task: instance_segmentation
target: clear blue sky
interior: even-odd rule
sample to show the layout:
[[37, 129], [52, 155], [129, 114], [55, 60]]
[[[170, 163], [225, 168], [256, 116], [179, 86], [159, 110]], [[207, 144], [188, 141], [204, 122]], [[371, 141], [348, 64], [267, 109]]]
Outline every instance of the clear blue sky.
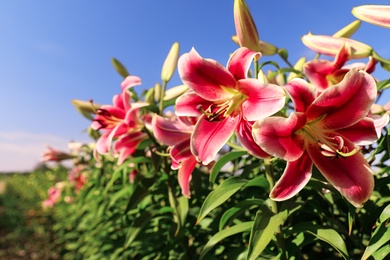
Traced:
[[[207, 0], [187, 1], [180, 0], [152, 1], [119, 0], [113, 1], [72, 0], [62, 1], [41, 0], [35, 1], [0, 1], [0, 102], [2, 109], [0, 124], [0, 171], [31, 169], [37, 163], [41, 153], [46, 149], [46, 144], [65, 150], [69, 141], [88, 141], [87, 135], [83, 132], [90, 122], [80, 116], [70, 103], [71, 99], [93, 100], [98, 103], [110, 104], [113, 95], [119, 93], [121, 78], [114, 70], [110, 61], [111, 57], [116, 57], [127, 67], [130, 73], [142, 77], [144, 89], [160, 81], [161, 66], [173, 42], [179, 41], [181, 55], [194, 47], [202, 56], [212, 58], [226, 64], [229, 54], [238, 47], [230, 40], [235, 31], [233, 17], [233, 1], [211, 1]], [[300, 37], [310, 31], [315, 34], [332, 34], [355, 19], [351, 13], [352, 7], [364, 4], [390, 4], [388, 1], [333, 0], [323, 1], [304, 0], [296, 1], [271, 1], [247, 0], [258, 28], [261, 39], [289, 50], [291, 62], [295, 62], [301, 56], [314, 57], [312, 53], [301, 43]], [[372, 45], [377, 52], [385, 57], [390, 57], [390, 30], [363, 23], [360, 29], [352, 38]], [[390, 76], [379, 68], [375, 75], [382, 80]], [[171, 86], [182, 84], [176, 73]], [[269, 59], [265, 56], [262, 61]]]

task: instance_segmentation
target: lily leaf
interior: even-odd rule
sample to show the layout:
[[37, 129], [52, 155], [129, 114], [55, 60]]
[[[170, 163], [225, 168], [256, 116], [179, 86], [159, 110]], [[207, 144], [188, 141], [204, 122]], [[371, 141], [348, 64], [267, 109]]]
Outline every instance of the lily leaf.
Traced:
[[345, 243], [343, 239], [338, 232], [333, 229], [327, 228], [325, 229], [318, 225], [310, 222], [301, 222], [293, 227], [291, 231], [294, 233], [298, 233], [305, 232], [310, 234], [323, 241], [327, 243], [337, 250], [343, 257], [345, 259], [349, 259], [349, 257], [347, 249]]
[[272, 239], [279, 226], [287, 219], [288, 215], [287, 210], [275, 214], [265, 205], [257, 212], [251, 232], [248, 249], [248, 255], [247, 259], [257, 259], [258, 257], [264, 250]]
[[[388, 242], [390, 241], [390, 227], [389, 227], [387, 222], [383, 222], [376, 228], [367, 247], [366, 248], [362, 257], [362, 260], [368, 259], [371, 256], [376, 252], [384, 245], [388, 246]], [[388, 255], [390, 252], [388, 251], [387, 252]]]
[[217, 176], [222, 168], [224, 166], [229, 162], [237, 158], [239, 158], [243, 156], [244, 155], [249, 154], [245, 151], [237, 151], [233, 152], [230, 152], [222, 156], [221, 157], [214, 165], [210, 174], [209, 180], [211, 181], [209, 182], [215, 183]]
[[240, 223], [227, 229], [220, 231], [213, 236], [204, 247], [201, 253], [200, 258], [201, 259], [203, 259], [213, 246], [225, 238], [239, 233], [245, 232], [250, 230], [253, 224], [253, 221], [248, 221], [250, 222], [246, 222]]
[[248, 182], [248, 181], [239, 177], [230, 177], [224, 181], [213, 191], [207, 196], [200, 210], [196, 223], [197, 224], [210, 212], [217, 207], [223, 203], [228, 199], [243, 186]]
[[238, 203], [233, 207], [228, 210], [225, 211], [220, 220], [219, 226], [219, 230], [222, 230], [225, 226], [230, 224], [236, 217], [244, 212], [244, 211], [249, 209], [255, 206], [258, 207], [264, 203], [264, 201], [263, 200], [254, 198], [255, 199], [248, 199], [241, 201]]

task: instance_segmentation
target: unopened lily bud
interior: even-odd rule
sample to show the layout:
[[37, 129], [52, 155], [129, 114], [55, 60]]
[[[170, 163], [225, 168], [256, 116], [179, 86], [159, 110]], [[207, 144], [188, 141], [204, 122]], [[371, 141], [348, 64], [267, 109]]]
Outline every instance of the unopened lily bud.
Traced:
[[269, 56], [275, 55], [278, 51], [279, 50], [276, 46], [266, 42], [260, 40], [259, 42], [260, 46], [260, 53], [261, 51], [262, 55]]
[[373, 50], [372, 47], [365, 44], [348, 38], [338, 37], [323, 35], [314, 35], [310, 33], [303, 36], [302, 41], [307, 47], [319, 53], [330, 56], [335, 57], [339, 51], [343, 44], [348, 43], [351, 48], [351, 52], [350, 59], [358, 59], [365, 58], [371, 55]]
[[179, 55], [179, 43], [177, 42], [175, 42], [172, 46], [164, 62], [161, 73], [161, 77], [162, 81], [167, 82], [169, 82], [173, 75], [176, 69]]
[[251, 50], [257, 52], [261, 51], [260, 48], [259, 37], [257, 29], [249, 9], [245, 1], [246, 0], [234, 0], [234, 21], [237, 35], [239, 44], [242, 47], [246, 47]]
[[[259, 40], [260, 47], [260, 51], [262, 55], [266, 56], [270, 56], [274, 55], [278, 52], [278, 48], [276, 46], [269, 43], [265, 42], [261, 40]], [[240, 46], [238, 39], [238, 38], [235, 34], [232, 38], [233, 42]]]
[[335, 37], [341, 37], [350, 38], [359, 28], [361, 24], [361, 21], [359, 20], [355, 20], [355, 21], [349, 24], [335, 33], [335, 34], [332, 35]]
[[188, 86], [184, 85], [180, 85], [169, 89], [165, 91], [165, 94], [163, 99], [164, 101], [171, 100], [178, 97], [184, 93], [184, 92], [188, 90]]
[[390, 6], [386, 5], [361, 5], [363, 6], [354, 7], [352, 10], [352, 14], [359, 19], [372, 24], [387, 28], [390, 28]]
[[264, 71], [260, 69], [258, 72], [258, 79], [261, 83], [265, 84], [269, 83], [268, 79], [264, 72], [262, 72]]
[[[306, 58], [304, 57], [302, 57], [295, 63], [294, 68], [294, 69], [298, 71], [302, 71], [303, 69], [303, 67], [306, 62]], [[293, 72], [291, 72], [287, 78], [287, 82], [288, 82], [294, 78], [295, 78], [299, 77], [297, 73]]]
[[101, 106], [102, 105], [95, 104], [89, 101], [86, 101], [73, 99], [71, 102], [75, 107], [78, 112], [88, 119], [93, 120], [94, 118], [93, 114], [96, 114], [97, 108], [98, 110]]
[[279, 48], [278, 53], [282, 59], [287, 60], [288, 60], [288, 51], [284, 48], [281, 49], [280, 50]]
[[159, 102], [161, 93], [161, 85], [158, 83], [156, 83], [154, 87], [154, 100], [157, 102]]
[[124, 78], [125, 78], [130, 75], [124, 65], [118, 60], [114, 58], [111, 59], [111, 60], [114, 67], [117, 72]]
[[146, 92], [145, 97], [145, 101], [150, 104], [154, 104], [155, 103], [154, 99], [155, 89], [153, 88], [151, 88]]

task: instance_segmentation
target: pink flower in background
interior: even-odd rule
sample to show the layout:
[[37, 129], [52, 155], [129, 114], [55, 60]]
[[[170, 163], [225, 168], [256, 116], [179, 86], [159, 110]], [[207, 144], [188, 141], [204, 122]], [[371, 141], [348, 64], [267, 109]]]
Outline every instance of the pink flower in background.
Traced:
[[171, 119], [162, 117], [158, 115], [154, 115], [152, 122], [153, 132], [157, 140], [166, 145], [171, 146], [170, 153], [172, 164], [172, 169], [178, 170], [178, 181], [181, 188], [183, 196], [190, 198], [190, 182], [192, 173], [196, 166], [197, 162], [195, 156], [191, 153], [190, 144], [191, 135], [194, 128], [194, 122], [192, 122], [190, 118], [175, 118]]
[[63, 187], [64, 184], [61, 182], [57, 183], [56, 184], [56, 185], [49, 188], [48, 191], [48, 197], [44, 202], [43, 200], [42, 207], [45, 208], [51, 208], [53, 207], [55, 203], [57, 203], [61, 197], [61, 195]]
[[[176, 114], [180, 116], [199, 117], [194, 129], [190, 143], [191, 151], [199, 161], [206, 165], [213, 161], [218, 152], [225, 144], [237, 128], [241, 130], [236, 132], [240, 140], [252, 138], [251, 132], [245, 132], [250, 129], [246, 124], [274, 114], [285, 105], [285, 92], [281, 87], [271, 84], [264, 84], [256, 79], [246, 77], [252, 61], [255, 57], [259, 58], [261, 54], [242, 47], [235, 51], [230, 58], [226, 68], [214, 60], [202, 58], [194, 49], [180, 57], [178, 64], [179, 73], [182, 80], [191, 90], [177, 99], [176, 106]], [[253, 143], [253, 139], [246, 141]]]
[[68, 153], [63, 152], [55, 149], [49, 146], [48, 145], [48, 150], [42, 154], [41, 161], [43, 162], [47, 162], [51, 161], [58, 162], [74, 158], [74, 156]]
[[368, 200], [373, 190], [374, 182], [371, 169], [366, 160], [356, 145], [366, 145], [378, 139], [373, 119], [367, 117], [371, 106], [375, 99], [377, 91], [374, 79], [364, 71], [351, 70], [339, 84], [330, 87], [325, 90], [317, 97], [313, 88], [305, 81], [301, 79], [295, 79], [285, 86], [295, 105], [295, 111], [288, 118], [278, 117], [265, 118], [255, 123], [253, 131], [255, 140], [268, 154], [287, 160], [287, 166], [281, 178], [271, 192], [270, 197], [279, 201], [289, 199], [300, 191], [310, 179], [313, 163], [330, 183], [352, 204], [357, 207], [361, 207], [364, 202]]
[[87, 181], [87, 179], [86, 174], [82, 171], [85, 169], [84, 165], [77, 165], [77, 166], [71, 169], [68, 173], [68, 180], [71, 184], [75, 185], [75, 191], [76, 193], [84, 186]]
[[320, 93], [330, 86], [341, 82], [347, 72], [351, 70], [352, 68], [363, 69], [369, 73], [372, 73], [375, 69], [375, 64], [377, 63], [374, 59], [370, 58], [368, 63], [366, 64], [360, 62], [347, 65], [344, 64], [350, 59], [351, 53], [351, 49], [350, 44], [346, 43], [342, 45], [333, 62], [328, 60], [318, 59], [312, 60], [306, 63], [304, 67], [304, 72], [307, 77], [312, 84], [316, 87], [318, 93]]

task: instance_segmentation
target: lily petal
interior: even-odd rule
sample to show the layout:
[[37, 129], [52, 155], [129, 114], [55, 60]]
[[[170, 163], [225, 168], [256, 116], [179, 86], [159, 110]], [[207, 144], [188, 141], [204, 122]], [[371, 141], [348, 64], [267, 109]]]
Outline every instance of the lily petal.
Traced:
[[276, 201], [283, 201], [289, 199], [294, 196], [307, 184], [311, 177], [312, 166], [313, 164], [309, 156], [305, 152], [300, 158], [294, 161], [288, 162], [284, 172], [282, 176], [276, 184], [272, 190], [270, 194], [270, 198]]
[[290, 115], [290, 118], [276, 117], [270, 117], [257, 121], [253, 126], [252, 131], [254, 140], [263, 150], [269, 154], [283, 159], [289, 161], [294, 161], [301, 157], [304, 151], [304, 139], [299, 135], [295, 134], [295, 132], [302, 128], [306, 122], [305, 116], [303, 113], [295, 112]]
[[266, 153], [263, 149], [255, 143], [252, 134], [252, 126], [254, 122], [247, 121], [245, 120], [241, 120], [236, 130], [236, 134], [239, 141], [244, 148], [251, 154], [256, 157], [265, 159], [266, 158], [270, 158], [270, 155]]
[[181, 163], [191, 157], [194, 157], [190, 149], [190, 138], [188, 138], [178, 143], [171, 148], [170, 153], [172, 161], [172, 169], [178, 169], [181, 167]]
[[380, 136], [381, 135], [378, 136], [375, 125], [375, 121], [371, 118], [366, 117], [355, 124], [349, 127], [342, 129], [337, 130], [337, 134], [338, 133], [349, 139], [350, 141], [356, 145], [367, 145], [371, 144], [377, 140]]
[[323, 92], [318, 97], [309, 107], [307, 111], [307, 117], [308, 121], [314, 120], [323, 117], [321, 123], [325, 129], [336, 129], [345, 128], [356, 123], [367, 115], [376, 97], [377, 93], [376, 83], [372, 76], [364, 71], [358, 71], [354, 69], [346, 74], [344, 78], [339, 84], [329, 87]]
[[204, 110], [205, 110], [213, 103], [209, 101], [208, 101], [201, 97], [197, 94], [191, 91], [189, 91], [177, 98], [176, 103], [176, 108], [175, 112], [177, 116], [183, 116], [198, 117], [202, 115], [202, 113], [200, 109], [200, 106]]
[[147, 134], [140, 132], [136, 132], [124, 136], [118, 139], [115, 144], [113, 149], [115, 154], [119, 154], [118, 160], [117, 164], [120, 165], [130, 156], [135, 152], [137, 147], [141, 142], [142, 141], [148, 138]]
[[243, 79], [247, 78], [247, 74], [251, 64], [254, 58], [256, 57], [257, 61], [261, 57], [261, 53], [253, 51], [245, 47], [244, 47], [237, 49], [231, 56], [228, 62], [227, 67], [228, 71], [234, 76], [236, 80]]
[[[324, 156], [319, 149], [317, 144], [313, 142], [308, 144], [307, 150], [309, 155], [313, 162], [319, 170], [330, 183], [353, 205], [356, 207], [362, 207], [362, 204], [368, 200], [374, 188], [374, 180], [372, 172], [369, 165], [363, 155], [359, 152], [354, 155], [344, 158], [332, 158]], [[344, 144], [351, 152], [354, 148], [354, 145], [348, 139], [344, 139]]]
[[295, 111], [298, 112], [306, 112], [307, 109], [312, 103], [315, 99], [316, 96], [315, 89], [308, 84], [305, 80], [299, 78], [295, 78], [288, 83], [284, 87], [290, 95], [295, 107]]
[[232, 74], [223, 66], [214, 60], [202, 58], [193, 48], [190, 52], [182, 55], [178, 62], [178, 69], [180, 77], [184, 84], [188, 86], [196, 92], [200, 96], [209, 101], [215, 101], [230, 98], [233, 94], [226, 91], [221, 87], [234, 88], [236, 84], [236, 81]]
[[128, 76], [122, 81], [121, 85], [122, 91], [126, 90], [133, 87], [141, 84], [142, 82], [140, 78], [136, 76], [130, 76], [132, 75]]
[[249, 121], [254, 121], [270, 116], [275, 113], [279, 111], [285, 105], [285, 101], [286, 95], [284, 90], [280, 87], [276, 85], [272, 84], [264, 84], [259, 81], [255, 79], [243, 79], [238, 81], [238, 87], [240, 92], [244, 94], [248, 97], [242, 104], [242, 112], [245, 119]]
[[240, 114], [233, 115], [233, 114], [228, 117], [222, 121], [218, 121], [212, 122], [207, 121], [204, 115], [200, 117], [195, 127], [191, 140], [191, 149], [192, 153], [196, 156], [198, 161], [202, 161], [203, 165], [207, 165], [214, 160], [218, 152], [225, 144], [231, 136], [238, 125], [241, 118]]
[[186, 139], [190, 138], [192, 132], [193, 126], [187, 126], [178, 120], [173, 120], [159, 116], [156, 113], [153, 117], [152, 121], [153, 133], [157, 140], [166, 145], [172, 146]]
[[193, 156], [182, 162], [182, 166], [178, 171], [178, 178], [179, 186], [181, 187], [182, 195], [188, 198], [190, 198], [190, 183], [192, 175], [192, 173], [195, 168], [197, 163], [196, 158]]

